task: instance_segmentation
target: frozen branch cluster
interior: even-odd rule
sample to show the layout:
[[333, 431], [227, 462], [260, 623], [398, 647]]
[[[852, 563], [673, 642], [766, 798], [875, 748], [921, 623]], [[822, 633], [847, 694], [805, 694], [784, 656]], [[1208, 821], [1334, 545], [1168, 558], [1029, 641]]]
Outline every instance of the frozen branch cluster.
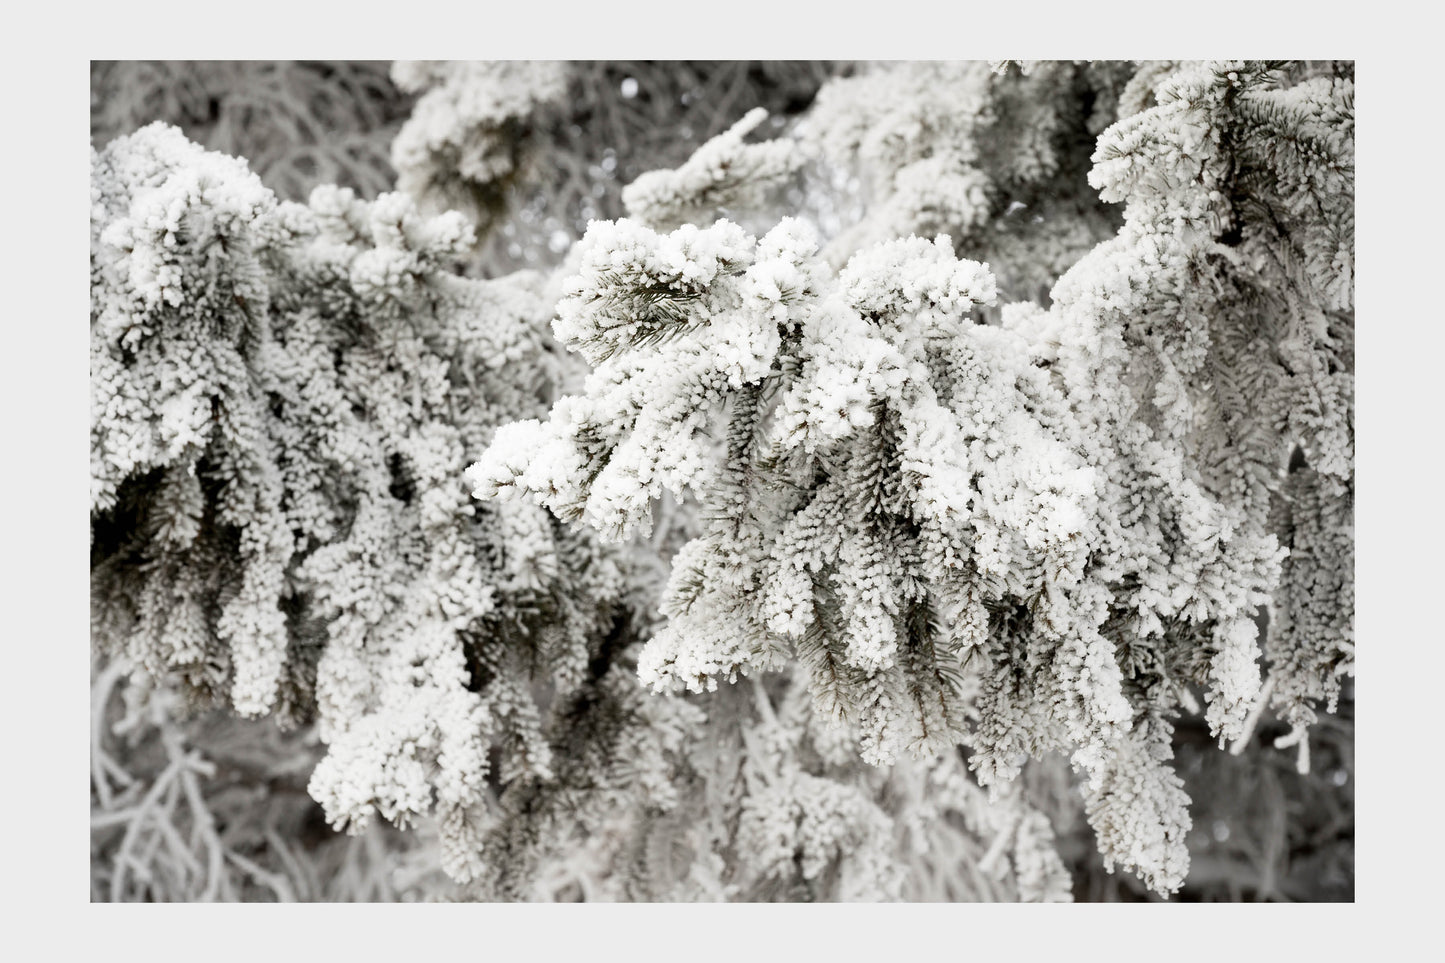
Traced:
[[[1320, 460], [1339, 495], [1349, 483], [1349, 386], [1339, 350], [1349, 326], [1338, 273], [1352, 258], [1338, 214], [1304, 218], [1310, 190], [1349, 210], [1349, 83], [1319, 77], [1285, 88], [1271, 75], [1223, 65], [1171, 73], [1154, 106], [1104, 133], [1091, 176], [1107, 201], [1125, 201], [1125, 226], [1060, 279], [1049, 311], [1026, 303], [1006, 308], [1001, 326], [972, 324], [969, 309], [995, 301], [995, 280], [983, 264], [955, 259], [948, 240], [896, 239], [861, 249], [834, 275], [806, 225], [788, 218], [759, 240], [727, 221], [662, 234], [629, 220], [592, 225], [554, 330], [595, 367], [581, 394], [560, 399], [547, 422], [506, 426], [470, 473], [483, 499], [523, 494], [616, 540], [647, 529], [652, 502], [666, 489], [699, 497], [709, 527], [679, 553], [662, 607], [670, 622], [644, 648], [639, 672], [654, 688], [699, 691], [799, 660], [819, 711], [856, 731], [863, 759], [878, 764], [967, 742], [979, 780], [997, 787], [1016, 777], [1022, 759], [1061, 749], [1087, 777], [1087, 805], [1105, 862], [1130, 867], [1161, 892], [1179, 888], [1187, 868], [1187, 797], [1169, 764], [1172, 718], [1203, 688], [1212, 732], [1239, 740], [1260, 693], [1257, 613], [1271, 606], [1290, 628], [1328, 602], [1314, 585], [1301, 601], [1294, 560], [1282, 578], [1281, 534], [1297, 533], [1298, 496], [1287, 528], [1270, 522], [1270, 494], [1303, 484], [1285, 477], [1293, 449]], [[1305, 297], [1276, 316], [1299, 318], [1275, 341], [1254, 347], [1305, 368], [1261, 417], [1211, 364], [1210, 347], [1260, 325], [1239, 309], [1284, 283]], [[1307, 637], [1287, 627], [1275, 640], [1276, 702], [1304, 721], [1306, 698], [1333, 691], [1347, 637]], [[1249, 254], [1253, 208], [1226, 208], [1243, 169], [1251, 176], [1249, 202], [1299, 222], [1298, 260], [1271, 266]], [[958, 697], [963, 676], [976, 675], [981, 689], [970, 705]], [[1246, 239], [1237, 253], [1220, 240], [1235, 222]]]
[[[1353, 673], [1353, 210], [1353, 80], [1330, 65], [1227, 62], [1140, 71], [1153, 81], [1153, 106], [1121, 121], [1101, 138], [1091, 179], [1105, 200], [1125, 202], [1126, 225], [1117, 240], [1093, 253], [1061, 282], [1056, 296], [1116, 331], [1130, 351], [1134, 395], [1144, 402], [1138, 414], [1191, 462], [1203, 487], [1231, 509], [1238, 532], [1274, 533], [1289, 551], [1269, 606], [1272, 704], [1294, 728], [1287, 741], [1300, 746], [1301, 767], [1308, 767], [1305, 734], [1321, 701], [1333, 711], [1341, 676]], [[1238, 641], [1218, 640], [1213, 672], [1224, 679], [1243, 670]], [[1245, 700], [1210, 707], [1226, 736], [1239, 737]], [[1111, 293], [1106, 278], [1128, 277], [1130, 297]]]
[[[277, 203], [241, 162], [206, 153], [158, 124], [116, 141], [92, 160], [92, 582], [97, 641], [156, 678], [177, 678], [198, 706], [219, 700], [245, 716], [276, 710], [293, 723], [315, 717], [328, 750], [309, 787], [334, 825], [360, 831], [376, 813], [399, 825], [436, 810], [447, 872], [462, 881], [481, 878], [486, 832], [515, 832], [507, 791], [556, 778], [555, 745], [600, 702], [591, 688], [640, 632], [635, 594], [648, 580], [627, 559], [524, 505], [475, 507], [461, 481], [467, 451], [483, 448], [497, 423], [542, 410], [550, 369], [529, 276], [485, 283], [458, 277], [450, 266], [471, 240], [461, 217], [422, 218], [403, 194], [363, 203], [346, 190], [318, 188], [307, 205]], [[656, 725], [649, 722], [626, 736], [662, 770]], [[614, 671], [606, 682], [621, 698], [638, 683]], [[648, 707], [639, 718], [668, 713], [666, 701]]]
[[[295, 543], [282, 514], [283, 483], [261, 401], [250, 382], [268, 336], [264, 247], [282, 231], [268, 216], [275, 200], [242, 162], [192, 149], [179, 134], [156, 126], [91, 159], [91, 482], [92, 554], [111, 557], [92, 577], [102, 593], [92, 611], [107, 623], [129, 623], [103, 634], [123, 644], [132, 662], [154, 673], [176, 667], [192, 692], [225, 692], [239, 712], [255, 714], [270, 708], [281, 682], [288, 640], [280, 599]], [[146, 480], [149, 504], [138, 504], [131, 480]], [[206, 495], [210, 478], [228, 481]], [[130, 543], [138, 538], [149, 548], [138, 554]], [[147, 575], [133, 563], [146, 557]]]
[[529, 129], [534, 110], [560, 99], [565, 93], [569, 74], [564, 63], [541, 61], [461, 62], [449, 61], [398, 61], [392, 68], [392, 79], [404, 92], [421, 93], [412, 114], [392, 144], [392, 162], [398, 172], [397, 187], [433, 210], [459, 209], [474, 221], [483, 234], [506, 208], [507, 189], [523, 178], [531, 161]]

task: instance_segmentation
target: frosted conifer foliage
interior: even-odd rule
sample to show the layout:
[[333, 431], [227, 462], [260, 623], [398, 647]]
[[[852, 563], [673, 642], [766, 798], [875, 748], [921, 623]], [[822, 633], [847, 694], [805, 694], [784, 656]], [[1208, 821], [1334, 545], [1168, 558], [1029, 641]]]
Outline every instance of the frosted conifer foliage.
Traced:
[[[1274, 702], [1289, 708], [1299, 742], [1310, 717], [1300, 695], [1329, 694], [1348, 661], [1302, 670], [1297, 611], [1321, 612], [1325, 593], [1291, 588], [1324, 555], [1297, 521], [1284, 529], [1306, 553], [1286, 564], [1278, 515], [1314, 506], [1298, 495], [1274, 502], [1291, 448], [1318, 455], [1346, 488], [1349, 466], [1347, 379], [1336, 353], [1310, 360], [1309, 344], [1348, 345], [1347, 224], [1331, 214], [1348, 182], [1348, 82], [1313, 77], [1287, 89], [1268, 72], [1240, 71], [1195, 67], [1169, 77], [1154, 107], [1102, 136], [1092, 177], [1106, 201], [1126, 200], [1125, 227], [1060, 280], [1050, 312], [1026, 303], [1006, 307], [1000, 327], [970, 322], [969, 308], [996, 300], [987, 268], [955, 257], [947, 240], [896, 239], [858, 251], [835, 276], [818, 258], [810, 230], [789, 219], [758, 241], [727, 221], [660, 234], [631, 221], [594, 224], [554, 326], [560, 339], [596, 367], [580, 395], [560, 400], [547, 423], [506, 427], [471, 473], [483, 498], [520, 491], [617, 539], [647, 528], [651, 503], [666, 488], [700, 497], [709, 528], [678, 555], [663, 607], [670, 623], [644, 649], [639, 672], [655, 688], [700, 691], [799, 659], [818, 710], [856, 731], [863, 759], [879, 764], [965, 742], [979, 780], [997, 786], [1017, 776], [1022, 759], [1060, 748], [1087, 777], [1087, 806], [1106, 864], [1123, 864], [1162, 892], [1178, 888], [1187, 870], [1188, 799], [1169, 764], [1172, 721], [1203, 689], [1211, 731], [1242, 740], [1262, 695], [1257, 615], [1267, 605], [1285, 617], [1271, 644]], [[1274, 263], [1310, 294], [1279, 354], [1320, 371], [1304, 411], [1281, 398], [1283, 437], [1243, 413], [1227, 379], [1186, 383], [1209, 358], [1211, 328], [1228, 351], [1240, 301], [1263, 296], [1247, 259], [1215, 241], [1233, 226], [1251, 250], [1253, 210], [1220, 211], [1221, 185], [1243, 194], [1239, 171], [1250, 171], [1253, 204], [1279, 204], [1299, 260]], [[1258, 132], [1295, 123], [1294, 153], [1249, 157]], [[1310, 208], [1309, 192], [1330, 194], [1322, 219]], [[960, 699], [962, 678], [977, 677], [978, 695]]]
[[[1312, 852], [1351, 880], [1348, 826], [1350, 752], [1353, 658], [1353, 68], [1342, 62], [1003, 63], [846, 66], [811, 105], [752, 98], [756, 71], [722, 65], [398, 64], [393, 76], [424, 96], [398, 145], [404, 192], [366, 201], [333, 186], [282, 204], [237, 161], [153, 126], [92, 155], [92, 634], [106, 661], [95, 731], [211, 706], [300, 726], [288, 771], [338, 830], [391, 821], [411, 879], [370, 891], [357, 875], [337, 893], [444, 891], [468, 899], [1056, 899], [1118, 888], [1178, 892], [1199, 853], [1191, 894], [1283, 895], [1311, 894]], [[195, 835], [208, 805], [137, 807], [175, 774], [130, 779], [101, 753], [92, 778], [119, 894], [285, 892], [271, 814], [251, 820], [251, 836]], [[165, 758], [202, 779], [200, 728], [160, 725]], [[644, 151], [673, 111], [716, 137], [671, 171], [697, 137]], [[165, 859], [221, 861], [253, 882], [175, 864], [148, 881], [145, 850], [160, 839]], [[564, 256], [561, 271], [476, 280], [507, 264]], [[565, 252], [570, 213], [606, 216]], [[325, 856], [382, 855], [371, 833]], [[1217, 827], [1257, 796], [1227, 847]], [[422, 866], [437, 843], [450, 884]]]
[[[1302, 771], [1308, 768], [1306, 731], [1320, 702], [1333, 710], [1342, 676], [1353, 673], [1353, 169], [1353, 70], [1334, 64], [1226, 62], [1183, 65], [1165, 73], [1140, 71], [1155, 105], [1121, 121], [1101, 138], [1091, 179], [1106, 200], [1124, 201], [1126, 224], [1115, 241], [1100, 247], [1068, 274], [1056, 289], [1058, 324], [1093, 324], [1129, 352], [1130, 374], [1138, 415], [1182, 453], [1203, 486], [1229, 508], [1229, 527], [1253, 538], [1272, 532], [1288, 550], [1269, 604], [1268, 701], [1291, 724]], [[1248, 735], [1245, 716], [1259, 687], [1254, 634], [1242, 625], [1215, 640], [1212, 671], [1229, 693], [1210, 707], [1210, 720], [1230, 739]]]
[[[242, 713], [259, 713], [272, 706], [286, 660], [287, 632], [278, 602], [295, 545], [281, 512], [282, 473], [251, 376], [270, 337], [263, 248], [280, 230], [267, 217], [275, 200], [242, 162], [200, 152], [178, 135], [155, 127], [123, 148], [92, 155], [91, 484], [93, 570], [100, 555], [99, 585], [104, 592], [109, 572], [131, 582], [132, 528], [148, 543], [149, 576], [129, 584], [124, 605], [98, 605], [93, 610], [107, 621], [129, 616], [127, 629], [117, 633], [133, 662], [157, 674], [175, 666], [190, 689], [204, 697], [221, 690]], [[127, 481], [149, 481], [149, 499], [141, 500]]]
[[[642, 694], [632, 674], [610, 668], [648, 627], [640, 597], [650, 579], [634, 562], [527, 505], [476, 506], [464, 485], [465, 452], [484, 447], [497, 423], [542, 410], [551, 375], [531, 275], [484, 283], [453, 274], [452, 261], [470, 242], [470, 229], [458, 215], [424, 218], [403, 194], [362, 202], [346, 190], [319, 188], [307, 205], [279, 203], [240, 162], [202, 151], [174, 130], [157, 124], [113, 143], [93, 160], [92, 333], [92, 577], [96, 642], [155, 679], [180, 683], [196, 707], [218, 702], [248, 716], [276, 710], [291, 724], [315, 720], [328, 749], [309, 785], [333, 825], [359, 831], [377, 814], [401, 826], [434, 812], [440, 824], [444, 868], [456, 879], [488, 886], [517, 867], [489, 856], [488, 834], [537, 833], [534, 812], [508, 802], [536, 782], [576, 781], [615, 800], [666, 791], [668, 737], [671, 702], [657, 699], [617, 714]], [[554, 756], [574, 728], [596, 729], [608, 715], [637, 768], [608, 777]], [[559, 843], [578, 814], [566, 808], [553, 821]], [[636, 806], [619, 803], [601, 810], [612, 821]]]

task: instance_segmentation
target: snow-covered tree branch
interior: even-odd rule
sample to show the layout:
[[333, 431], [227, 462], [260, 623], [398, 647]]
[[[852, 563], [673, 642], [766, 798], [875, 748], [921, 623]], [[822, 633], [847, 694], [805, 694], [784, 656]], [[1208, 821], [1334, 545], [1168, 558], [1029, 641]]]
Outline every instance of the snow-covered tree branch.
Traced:
[[[716, 67], [731, 113], [710, 119], [711, 139], [630, 181], [611, 217], [545, 236], [553, 268], [487, 276], [551, 168], [580, 156], [567, 105], [588, 64], [397, 64], [391, 75], [417, 102], [391, 150], [399, 191], [366, 199], [347, 188], [319, 185], [305, 203], [280, 199], [246, 166], [157, 123], [92, 150], [91, 288], [92, 612], [94, 643], [140, 693], [311, 728], [324, 747], [307, 784], [330, 826], [363, 834], [375, 817], [429, 834], [455, 895], [491, 899], [1070, 899], [1084, 862], [1128, 871], [1155, 894], [1189, 893], [1191, 855], [1201, 852], [1191, 732], [1261, 767], [1288, 749], [1299, 779], [1310, 779], [1312, 737], [1335, 759], [1353, 671], [1353, 65], [1339, 62], [1005, 62], [842, 67], [794, 121], [738, 97], [755, 75]], [[633, 75], [618, 94], [586, 93], [601, 114], [640, 98]]]

